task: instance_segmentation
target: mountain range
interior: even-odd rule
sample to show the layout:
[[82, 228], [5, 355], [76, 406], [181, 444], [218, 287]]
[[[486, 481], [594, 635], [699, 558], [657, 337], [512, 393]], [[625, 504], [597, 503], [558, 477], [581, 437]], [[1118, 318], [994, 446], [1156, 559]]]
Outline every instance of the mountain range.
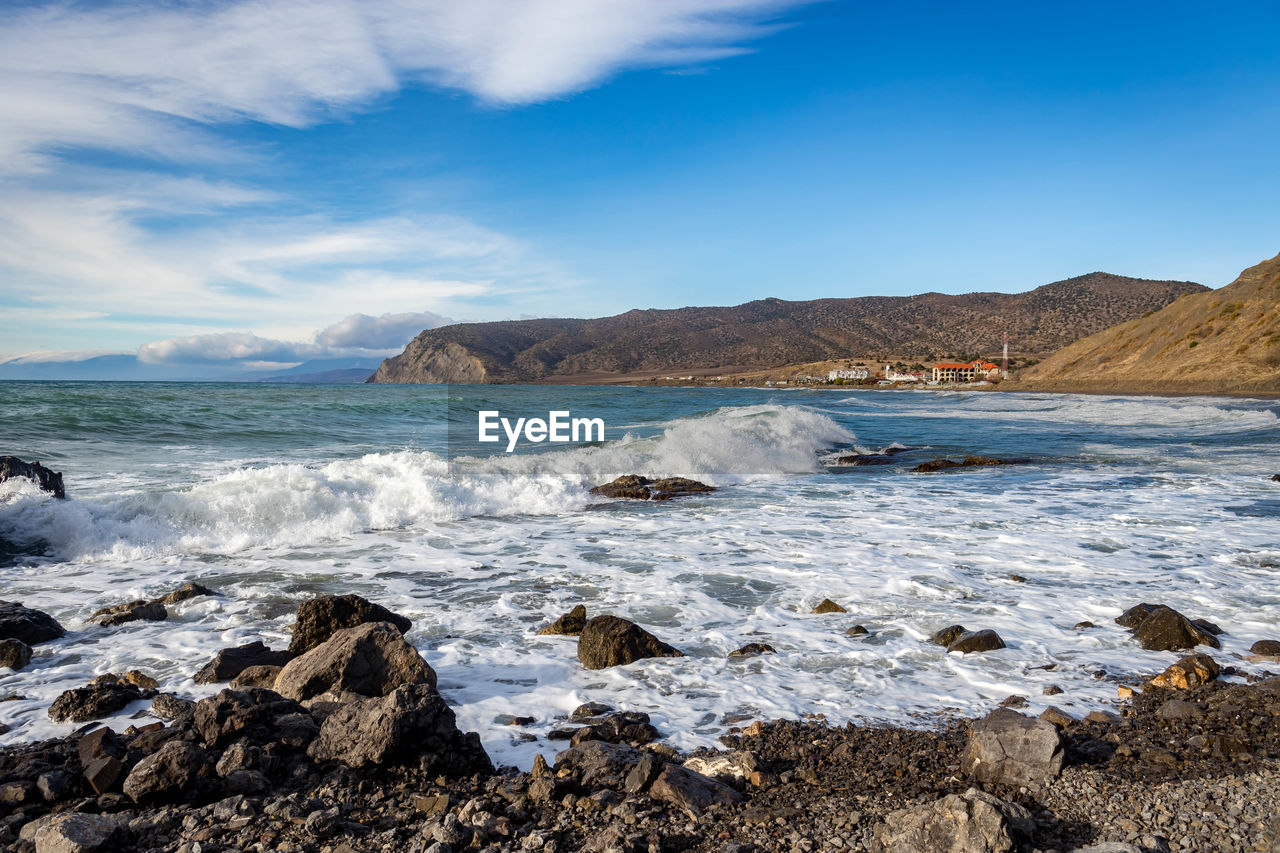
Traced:
[[1184, 281], [1155, 281], [1096, 272], [1013, 294], [989, 292], [954, 295], [933, 292], [914, 296], [838, 298], [791, 302], [770, 297], [736, 306], [638, 310], [599, 319], [537, 319], [451, 325], [422, 331], [401, 354], [385, 360], [368, 381], [383, 383], [454, 383], [607, 382], [663, 372], [716, 371], [730, 372], [843, 358], [901, 356], [925, 359], [998, 354], [1006, 331], [1013, 351], [1024, 355], [1043, 356], [1096, 332], [1162, 308], [1182, 296], [1207, 291], [1203, 285]]

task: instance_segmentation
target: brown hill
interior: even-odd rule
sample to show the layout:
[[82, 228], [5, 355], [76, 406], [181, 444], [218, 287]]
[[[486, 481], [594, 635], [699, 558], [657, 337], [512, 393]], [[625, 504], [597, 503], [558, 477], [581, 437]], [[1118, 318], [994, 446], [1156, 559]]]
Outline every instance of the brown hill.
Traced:
[[385, 361], [368, 381], [395, 383], [513, 383], [568, 380], [575, 376], [620, 376], [648, 372], [762, 368], [880, 353], [914, 353], [926, 356], [996, 354], [1006, 330], [1016, 352], [1036, 355], [1049, 353], [1081, 337], [1164, 306], [1181, 295], [1207, 289], [1191, 282], [1153, 281], [1094, 272], [1020, 293], [926, 294], [907, 297], [870, 297], [792, 302], [771, 298], [732, 307], [695, 307], [665, 310], [633, 310], [617, 316], [594, 319], [541, 319], [453, 325], [424, 331], [399, 355]]
[[1244, 271], [1235, 282], [1220, 289], [1182, 296], [1167, 307], [1146, 317], [1120, 324], [1072, 344], [1032, 368], [1020, 372], [1013, 383], [1004, 386], [1016, 390], [1157, 393], [1247, 393], [1280, 392], [1280, 255]]

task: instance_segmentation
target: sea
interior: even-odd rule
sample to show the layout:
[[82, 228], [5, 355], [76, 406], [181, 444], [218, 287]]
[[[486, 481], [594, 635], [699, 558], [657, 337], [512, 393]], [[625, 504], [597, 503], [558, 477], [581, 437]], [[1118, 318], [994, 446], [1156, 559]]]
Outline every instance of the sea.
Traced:
[[[68, 499], [57, 500], [23, 480], [0, 484], [0, 597], [50, 612], [69, 630], [65, 638], [39, 646], [25, 671], [0, 671], [2, 744], [70, 733], [46, 715], [53, 698], [99, 674], [139, 668], [166, 690], [197, 699], [221, 689], [191, 679], [217, 650], [258, 640], [282, 649], [298, 602], [323, 593], [357, 593], [413, 620], [407, 637], [428, 660], [463, 729], [478, 731], [495, 763], [524, 767], [566, 745], [547, 736], [587, 700], [648, 713], [669, 744], [684, 750], [713, 744], [732, 726], [776, 718], [935, 727], [1022, 694], [1032, 715], [1053, 704], [1074, 715], [1115, 706], [1120, 685], [1136, 684], [1175, 661], [1175, 653], [1144, 651], [1113, 619], [1139, 602], [1163, 603], [1223, 627], [1221, 660], [1243, 677], [1280, 666], [1246, 659], [1254, 640], [1280, 638], [1280, 493], [1280, 407], [1275, 400], [1022, 394], [986, 391], [0, 382], [0, 451], [64, 472]], [[536, 635], [537, 630], [576, 605], [632, 619], [687, 654], [594, 672], [578, 664], [575, 638]], [[478, 410], [516, 419], [561, 411], [604, 421], [605, 438], [587, 443], [481, 443], [474, 425]], [[85, 621], [96, 608], [164, 593], [194, 579], [221, 593], [170, 606], [168, 620], [102, 628]], [[694, 477], [717, 491], [671, 502], [616, 501], [592, 496], [589, 487], [629, 474]], [[928, 637], [951, 624], [998, 631], [1008, 647], [980, 654], [948, 654]], [[977, 455], [1022, 459], [1025, 464], [917, 474], [910, 468], [931, 458]], [[106, 721], [118, 727], [150, 721], [143, 701]], [[738, 659], [727, 654], [748, 643], [768, 643], [777, 653]], [[848, 612], [811, 614], [828, 597]]]

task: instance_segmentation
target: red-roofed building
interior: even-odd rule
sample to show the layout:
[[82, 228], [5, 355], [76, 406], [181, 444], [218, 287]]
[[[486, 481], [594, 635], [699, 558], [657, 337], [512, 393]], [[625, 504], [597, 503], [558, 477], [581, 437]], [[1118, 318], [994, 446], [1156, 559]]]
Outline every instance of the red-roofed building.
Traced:
[[1001, 370], [999, 366], [993, 363], [979, 360], [968, 363], [937, 363], [933, 369], [933, 381], [937, 383], [961, 383], [1001, 377]]

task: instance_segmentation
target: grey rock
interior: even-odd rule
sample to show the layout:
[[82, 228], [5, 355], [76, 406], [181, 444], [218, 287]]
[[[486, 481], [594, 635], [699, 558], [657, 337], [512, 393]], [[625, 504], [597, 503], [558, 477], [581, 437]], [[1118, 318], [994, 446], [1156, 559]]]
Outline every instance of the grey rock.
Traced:
[[33, 645], [62, 637], [66, 634], [64, 628], [49, 614], [26, 607], [19, 603], [0, 600], [0, 639], [17, 639], [29, 645]]
[[680, 765], [667, 764], [649, 788], [649, 797], [670, 803], [683, 811], [692, 818], [697, 818], [713, 805], [740, 802], [743, 798], [737, 791], [715, 780]]
[[971, 787], [964, 795], [949, 795], [935, 802], [891, 812], [875, 831], [870, 848], [874, 853], [1013, 853], [1034, 828], [1034, 822], [1029, 812], [1018, 804], [1006, 802]]
[[632, 622], [612, 615], [596, 616], [587, 622], [579, 638], [578, 656], [585, 668], [593, 670], [628, 664], [640, 659], [659, 657], [682, 657], [684, 653], [660, 640], [651, 633]]
[[33, 845], [37, 853], [98, 853], [116, 848], [124, 833], [122, 828], [114, 818], [108, 816], [70, 812], [45, 817], [24, 826], [20, 834], [21, 839]]
[[275, 690], [282, 695], [300, 701], [329, 692], [350, 692], [373, 697], [385, 696], [404, 684], [426, 684], [434, 688], [437, 676], [418, 651], [406, 641], [394, 625], [382, 622], [372, 622], [337, 631], [328, 639], [287, 664], [280, 672], [275, 683]]
[[259, 666], [284, 666], [296, 656], [288, 651], [273, 651], [260, 641], [255, 641], [238, 647], [219, 650], [211, 661], [195, 674], [194, 679], [196, 683], [203, 684], [217, 683], [231, 680], [250, 667]]
[[24, 669], [30, 662], [32, 654], [31, 646], [17, 638], [0, 639], [0, 667], [6, 667], [12, 670], [17, 671]]
[[207, 759], [207, 755], [200, 747], [183, 740], [170, 740], [154, 753], [142, 759], [129, 773], [123, 785], [123, 792], [138, 804], [177, 799], [190, 787]]
[[1169, 720], [1190, 719], [1198, 719], [1206, 716], [1206, 709], [1203, 704], [1176, 699], [1169, 699], [1158, 709], [1157, 714], [1161, 719]]
[[168, 693], [160, 693], [153, 698], [149, 713], [162, 720], [176, 720], [193, 714], [196, 703], [192, 700], [181, 697]]
[[971, 727], [969, 741], [962, 759], [962, 770], [977, 782], [1037, 787], [1060, 774], [1064, 757], [1064, 741], [1058, 728], [1047, 720], [1028, 717], [1008, 708], [998, 708], [983, 719], [975, 722]]
[[556, 754], [555, 765], [557, 772], [568, 770], [579, 779], [585, 788], [609, 787], [619, 787], [623, 785], [626, 777], [646, 753], [630, 746], [599, 741], [586, 741]]
[[76, 782], [70, 774], [61, 770], [52, 770], [41, 774], [37, 779], [36, 786], [42, 797], [47, 802], [54, 802], [67, 797], [75, 790]]
[[128, 682], [101, 682], [65, 691], [54, 700], [48, 711], [50, 718], [57, 722], [82, 722], [97, 719], [117, 713], [133, 702], [154, 696], [156, 691], [142, 689]]
[[231, 688], [257, 687], [272, 688], [276, 681], [283, 667], [276, 665], [254, 665], [244, 669], [231, 680], [230, 684]]
[[324, 595], [303, 603], [298, 609], [289, 650], [296, 655], [309, 651], [330, 638], [336, 631], [352, 628], [365, 623], [378, 622], [390, 623], [401, 633], [407, 632], [412, 626], [410, 620], [354, 594], [337, 596]]
[[642, 755], [637, 763], [628, 773], [624, 781], [623, 788], [628, 794], [638, 794], [647, 791], [662, 770], [663, 762], [651, 753], [646, 752]]
[[267, 741], [276, 739], [275, 719], [281, 716], [305, 712], [301, 705], [272, 691], [261, 688], [247, 688], [243, 690], [224, 689], [215, 696], [197, 702], [193, 717], [195, 729], [208, 746], [218, 748], [242, 738], [257, 742]]

